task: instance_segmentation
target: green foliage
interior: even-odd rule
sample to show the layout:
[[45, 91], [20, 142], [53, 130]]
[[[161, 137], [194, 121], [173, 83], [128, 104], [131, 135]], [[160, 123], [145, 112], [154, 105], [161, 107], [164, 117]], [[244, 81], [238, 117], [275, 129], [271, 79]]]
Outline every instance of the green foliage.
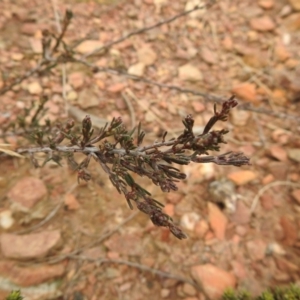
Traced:
[[249, 293], [245, 291], [241, 291], [237, 292], [232, 289], [229, 289], [225, 291], [223, 296], [222, 299], [223, 300], [250, 300], [252, 299], [250, 294]]
[[[222, 300], [300, 300], [300, 287], [297, 285], [289, 285], [291, 286], [280, 288], [276, 288], [273, 290], [264, 291], [261, 295], [256, 297], [252, 297], [249, 292], [245, 291], [234, 291], [233, 289], [229, 289], [225, 291], [222, 297]], [[12, 291], [8, 297], [7, 296], [6, 300], [21, 300], [25, 299], [21, 296], [21, 294], [19, 290], [17, 291]]]
[[292, 285], [288, 288], [276, 288], [274, 292], [274, 300], [300, 300], [300, 286], [296, 285]]
[[291, 285], [287, 287], [276, 288], [273, 290], [264, 291], [261, 295], [256, 297], [252, 297], [249, 293], [244, 291], [240, 291], [238, 292], [231, 289], [225, 291], [222, 297], [222, 300], [300, 300], [300, 287], [296, 285]]
[[25, 299], [21, 296], [21, 292], [18, 290], [16, 291], [12, 291], [6, 298], [6, 300], [21, 300]]
[[263, 292], [261, 296], [258, 297], [258, 300], [274, 300], [274, 296], [273, 296], [272, 292], [268, 291], [264, 291], [266, 292]]

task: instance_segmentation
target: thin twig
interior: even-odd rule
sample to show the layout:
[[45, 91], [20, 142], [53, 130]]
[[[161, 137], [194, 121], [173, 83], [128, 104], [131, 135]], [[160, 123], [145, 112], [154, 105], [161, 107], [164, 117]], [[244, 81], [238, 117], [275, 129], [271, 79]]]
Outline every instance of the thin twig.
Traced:
[[300, 117], [296, 115], [287, 114], [282, 112], [276, 112], [263, 108], [256, 108], [251, 105], [248, 103], [243, 103], [238, 106], [238, 110], [242, 110], [255, 112], [261, 114], [263, 114], [271, 116], [282, 119], [287, 119], [294, 120], [299, 122], [300, 121]]
[[0, 95], [2, 95], [9, 91], [15, 86], [21, 83], [26, 79], [39, 72], [39, 70], [40, 72], [42, 67], [46, 62], [43, 58], [37, 65], [37, 66], [28, 71], [23, 75], [15, 79], [11, 84], [5, 85], [4, 86], [1, 90], [0, 88]]
[[58, 13], [56, 0], [51, 0], [52, 7], [55, 18], [55, 21], [57, 32], [61, 33], [62, 32], [62, 28], [61, 28], [59, 15]]
[[265, 146], [266, 142], [266, 137], [265, 135], [262, 127], [257, 116], [257, 113], [253, 113], [253, 117], [256, 123], [258, 135], [261, 143], [262, 143], [262, 146]]
[[135, 114], [134, 109], [130, 101], [130, 100], [124, 92], [121, 93], [121, 94], [123, 98], [126, 103], [130, 113], [131, 121], [131, 126], [133, 129], [135, 125], [136, 127], [136, 118]]
[[220, 103], [224, 102], [224, 98], [218, 97], [211, 94], [189, 89], [179, 87], [179, 86], [164, 84], [147, 78], [135, 75], [130, 74], [125, 71], [119, 70], [120, 69], [109, 68], [99, 67], [83, 59], [76, 59], [75, 57], [75, 61], [84, 65], [92, 69], [93, 71], [98, 72], [104, 72], [109, 73], [115, 75], [121, 75], [125, 76], [130, 79], [143, 82], [152, 85], [157, 86], [161, 88], [165, 88], [173, 90], [176, 90], [182, 93], [191, 93], [189, 94], [200, 96], [204, 98], [205, 100]]
[[300, 184], [291, 182], [289, 181], [274, 181], [265, 186], [260, 189], [254, 198], [252, 202], [251, 209], [250, 208], [251, 213], [253, 213], [256, 207], [261, 196], [269, 189], [275, 186], [280, 186], [284, 185], [293, 187], [300, 188]]
[[[52, 211], [48, 214], [46, 218], [45, 218], [39, 223], [29, 228], [15, 232], [13, 233], [16, 234], [23, 234], [34, 231], [35, 230], [41, 227], [51, 220], [57, 213], [62, 206], [64, 202], [64, 198], [62, 197], [58, 204], [56, 205]], [[75, 184], [70, 187], [70, 189], [65, 193], [70, 193], [79, 185]]]
[[[55, 52], [63, 38], [66, 32], [68, 23], [64, 24], [63, 30], [60, 23], [59, 13], [58, 13], [56, 0], [52, 0], [52, 5], [55, 18], [55, 21], [58, 34], [59, 32], [59, 37], [57, 40], [55, 45], [53, 49], [53, 52]], [[66, 64], [63, 63], [61, 67], [62, 77], [62, 97], [64, 102], [65, 112], [67, 115], [68, 113], [68, 109], [66, 101], [66, 89], [67, 77]]]
[[114, 45], [120, 43], [129, 38], [132, 36], [144, 33], [145, 32], [161, 26], [172, 22], [177, 19], [192, 13], [193, 12], [197, 10], [203, 9], [203, 8], [212, 6], [215, 2], [215, 0], [211, 0], [209, 4], [205, 5], [201, 5], [201, 6], [197, 5], [193, 8], [189, 10], [185, 11], [182, 12], [167, 19], [158, 22], [147, 27], [144, 27], [135, 31], [133, 31], [114, 41], [108, 43], [84, 55], [83, 54], [83, 58], [87, 58], [93, 55], [97, 54], [102, 51], [104, 51], [110, 48]]
[[161, 277], [173, 279], [190, 284], [196, 288], [200, 291], [203, 291], [202, 287], [201, 287], [195, 282], [194, 281], [184, 277], [167, 272], [162, 271], [158, 269], [152, 268], [142, 264], [125, 260], [118, 259], [96, 258], [96, 259], [88, 257], [81, 255], [69, 255], [70, 258], [79, 260], [83, 260], [93, 262], [95, 262], [100, 265], [103, 263], [123, 264], [143, 271], [149, 272], [153, 274]]
[[[90, 68], [96, 72], [102, 72], [109, 73], [115, 75], [121, 75], [133, 80], [143, 82], [147, 84], [157, 86], [161, 88], [167, 88], [165, 89], [175, 90], [181, 93], [190, 94], [198, 96], [203, 97], [205, 101], [213, 102], [216, 103], [220, 103], [224, 102], [224, 98], [207, 93], [185, 88], [180, 87], [175, 85], [164, 84], [144, 77], [129, 74], [125, 71], [111, 68], [107, 68], [99, 67], [85, 60], [81, 59], [75, 58], [75, 61], [84, 65]], [[238, 107], [239, 110], [243, 110], [256, 112], [260, 114], [264, 114], [283, 119], [289, 119], [294, 120], [300, 122], [300, 116], [292, 115], [280, 112], [276, 112], [263, 108], [258, 108], [254, 107], [249, 103], [241, 103]], [[238, 101], [243, 102], [242, 101], [237, 98]]]
[[133, 213], [114, 228], [108, 232], [102, 235], [100, 238], [93, 241], [67, 254], [64, 254], [56, 257], [52, 257], [48, 258], [48, 263], [53, 264], [54, 264], [74, 255], [76, 255], [80, 253], [85, 250], [95, 246], [96, 245], [101, 243], [112, 235], [125, 225], [127, 223], [133, 219], [138, 213], [138, 211], [136, 211]]

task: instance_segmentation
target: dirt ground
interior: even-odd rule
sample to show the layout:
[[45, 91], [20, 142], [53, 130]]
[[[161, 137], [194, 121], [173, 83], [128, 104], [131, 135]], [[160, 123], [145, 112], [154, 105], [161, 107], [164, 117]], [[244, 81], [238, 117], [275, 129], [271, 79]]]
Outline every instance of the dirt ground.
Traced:
[[[218, 124], [217, 128], [228, 128], [230, 132], [221, 151], [241, 151], [251, 158], [251, 165], [240, 168], [208, 164], [183, 166], [182, 170], [187, 174], [187, 179], [179, 183], [179, 191], [166, 194], [145, 179], [138, 180], [158, 200], [165, 204], [165, 210], [188, 235], [188, 239], [178, 240], [167, 230], [156, 227], [142, 213], [130, 210], [125, 200], [114, 188], [100, 167], [92, 164], [92, 182], [77, 184], [77, 177], [64, 160], [60, 168], [52, 162], [36, 170], [27, 159], [0, 157], [0, 299], [4, 298], [11, 289], [21, 289], [26, 299], [62, 299], [83, 300], [112, 299], [174, 299], [193, 300], [219, 297], [227, 287], [247, 290], [256, 295], [267, 288], [294, 283], [300, 284], [300, 167], [300, 0], [225, 0], [217, 2], [211, 7], [199, 10], [156, 28], [128, 38], [89, 60], [99, 67], [108, 67], [164, 84], [197, 91], [226, 99], [234, 93], [239, 101], [239, 107], [233, 110], [228, 123]], [[79, 108], [83, 114], [89, 113], [108, 120], [120, 115], [129, 128], [141, 121], [147, 135], [144, 143], [151, 143], [167, 130], [171, 136], [179, 133], [182, 118], [188, 114], [193, 115], [199, 128], [205, 125], [213, 112], [213, 103], [209, 98], [131, 79], [126, 76], [101, 72], [94, 73], [87, 67], [74, 63], [68, 63], [56, 67], [46, 74], [30, 76], [0, 97], [0, 124], [14, 118], [34, 101], [35, 106], [43, 93], [49, 95], [47, 117], [56, 122], [68, 117], [81, 119], [66, 108], [68, 104]], [[44, 1], [2, 0], [0, 4], [0, 91], [7, 78], [20, 76], [35, 66], [40, 57], [42, 29], [58, 32], [65, 9], [72, 9], [74, 16], [66, 34], [66, 42], [82, 41], [76, 50], [83, 55], [130, 32], [171, 17], [200, 3], [200, 1], [136, 0], [107, 1], [61, 0]], [[0, 141], [8, 141], [15, 148], [26, 145], [22, 139], [12, 135]], [[253, 109], [247, 110], [249, 104]]]

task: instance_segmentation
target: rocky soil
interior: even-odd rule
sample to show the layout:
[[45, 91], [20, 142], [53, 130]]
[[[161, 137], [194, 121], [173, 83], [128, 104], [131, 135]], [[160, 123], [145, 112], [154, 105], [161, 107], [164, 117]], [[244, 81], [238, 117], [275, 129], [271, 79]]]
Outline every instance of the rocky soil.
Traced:
[[[115, 68], [165, 84], [173, 85], [227, 98], [233, 93], [237, 96], [241, 107], [251, 104], [258, 112], [235, 109], [227, 123], [219, 124], [231, 130], [222, 151], [242, 151], [251, 158], [251, 166], [239, 168], [218, 166], [209, 164], [184, 166], [182, 170], [188, 175], [186, 180], [179, 184], [179, 192], [165, 194], [146, 180], [140, 182], [158, 199], [165, 204], [165, 209], [190, 237], [186, 240], [178, 240], [166, 230], [154, 226], [142, 213], [132, 212], [98, 166], [92, 168], [93, 182], [77, 184], [76, 174], [64, 162], [62, 168], [50, 163], [37, 170], [25, 159], [0, 157], [0, 299], [4, 298], [11, 289], [21, 289], [25, 299], [70, 299], [74, 300], [123, 299], [172, 299], [193, 300], [219, 297], [227, 287], [246, 289], [256, 295], [266, 288], [300, 282], [300, 122], [300, 0], [226, 0], [141, 34], [135, 35], [111, 47], [108, 51], [92, 59], [97, 66]], [[121, 116], [129, 127], [141, 121], [147, 134], [146, 142], [153, 142], [166, 129], [172, 136], [181, 128], [181, 118], [191, 113], [200, 129], [213, 113], [213, 103], [202, 97], [104, 72], [95, 73], [83, 66], [70, 63], [53, 69], [47, 76], [31, 76], [0, 97], [0, 125], [15, 117], [34, 100], [36, 106], [42, 94], [50, 95], [47, 117], [54, 121], [67, 117], [66, 103], [104, 119]], [[42, 30], [56, 31], [65, 9], [71, 8], [75, 16], [65, 36], [69, 42], [82, 40], [75, 50], [84, 55], [102, 45], [130, 32], [172, 16], [194, 6], [197, 0], [179, 1], [157, 0], [100, 1], [58, 0], [49, 1], [1, 0], [0, 5], [0, 90], [7, 77], [17, 77], [35, 66], [41, 53]], [[11, 135], [7, 140], [15, 148], [21, 140]]]

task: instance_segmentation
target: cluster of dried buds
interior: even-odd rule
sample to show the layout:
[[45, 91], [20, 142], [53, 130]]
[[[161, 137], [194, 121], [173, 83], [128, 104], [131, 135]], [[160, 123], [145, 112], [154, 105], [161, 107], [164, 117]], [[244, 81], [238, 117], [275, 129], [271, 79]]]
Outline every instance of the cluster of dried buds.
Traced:
[[[146, 133], [141, 130], [141, 124], [129, 132], [125, 127], [121, 118], [113, 119], [110, 124], [106, 124], [99, 132], [94, 133], [90, 117], [86, 116], [82, 122], [81, 132], [77, 132], [73, 127], [75, 121], [69, 120], [63, 125], [57, 126], [50, 137], [45, 140], [42, 132], [37, 133], [36, 140], [40, 147], [25, 149], [19, 149], [18, 153], [29, 153], [36, 166], [38, 166], [33, 155], [38, 152], [44, 152], [48, 154], [47, 161], [53, 160], [59, 163], [61, 157], [65, 154], [69, 163], [78, 171], [78, 179], [87, 181], [91, 179], [88, 167], [92, 158], [100, 165], [120, 194], [124, 195], [130, 208], [133, 209], [134, 205], [141, 211], [148, 215], [154, 225], [166, 227], [179, 239], [187, 238], [179, 227], [174, 224], [170, 216], [163, 212], [163, 204], [152, 198], [150, 193], [138, 184], [130, 174], [134, 173], [140, 176], [147, 177], [164, 192], [177, 191], [176, 183], [185, 179], [186, 175], [172, 165], [187, 165], [192, 162], [201, 163], [212, 162], [221, 165], [229, 165], [240, 166], [249, 164], [249, 159], [241, 153], [230, 152], [216, 156], [207, 155], [209, 150], [219, 151], [221, 143], [225, 143], [224, 136], [228, 130], [210, 131], [217, 121], [226, 121], [231, 108], [235, 107], [238, 102], [232, 97], [223, 103], [221, 111], [218, 112], [215, 105], [213, 117], [209, 121], [200, 135], [193, 132], [194, 120], [190, 114], [183, 119], [184, 130], [178, 137], [167, 140], [167, 131], [163, 135], [162, 140], [147, 146], [141, 146]], [[76, 163], [74, 155], [77, 151], [87, 155], [81, 163]], [[66, 139], [68, 143], [61, 144]], [[137, 129], [137, 135], [134, 134]]]

